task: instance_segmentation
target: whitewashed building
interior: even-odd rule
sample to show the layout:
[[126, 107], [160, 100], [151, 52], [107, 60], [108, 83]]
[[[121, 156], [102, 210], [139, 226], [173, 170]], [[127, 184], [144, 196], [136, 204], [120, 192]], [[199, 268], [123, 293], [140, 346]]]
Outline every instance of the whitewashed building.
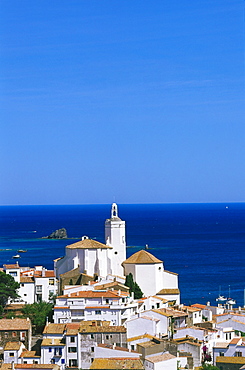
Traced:
[[15, 264], [7, 264], [3, 265], [3, 269], [5, 273], [10, 275], [20, 284], [20, 288], [18, 289], [18, 293], [20, 297], [14, 300], [10, 300], [9, 303], [18, 303], [31, 304], [42, 300], [48, 302], [51, 298], [51, 297], [57, 293], [58, 285], [57, 280], [55, 277], [53, 270], [48, 270], [42, 266], [35, 266], [34, 268], [24, 267], [19, 266], [18, 262]]
[[133, 299], [127, 292], [105, 290], [101, 291], [86, 291], [83, 290], [61, 296], [56, 299], [56, 304], [54, 308], [54, 323], [62, 323], [77, 322], [89, 320], [102, 320], [111, 321], [113, 325], [120, 325], [137, 312], [138, 306], [138, 302]]
[[125, 276], [131, 273], [133, 275], [133, 279], [137, 282], [146, 297], [147, 296], [158, 295], [163, 298], [174, 301], [178, 304], [180, 303], [180, 293], [178, 287], [178, 275], [174, 273], [164, 270], [163, 262], [145, 250], [140, 250], [131, 256], [123, 262], [124, 272]]
[[57, 278], [60, 275], [72, 270], [79, 268], [80, 273], [85, 273], [91, 276], [97, 275], [105, 278], [108, 274], [123, 276], [123, 269], [121, 265], [126, 257], [126, 245], [125, 222], [120, 219], [118, 215], [118, 209], [116, 203], [112, 203], [111, 217], [105, 221], [105, 244], [99, 242], [84, 236], [81, 241], [70, 245], [66, 246], [66, 254], [64, 257], [56, 259], [54, 262], [54, 266]]
[[145, 370], [163, 370], [161, 369], [168, 370], [176, 370], [177, 368], [177, 357], [167, 352], [165, 353], [161, 353], [147, 356], [144, 362]]

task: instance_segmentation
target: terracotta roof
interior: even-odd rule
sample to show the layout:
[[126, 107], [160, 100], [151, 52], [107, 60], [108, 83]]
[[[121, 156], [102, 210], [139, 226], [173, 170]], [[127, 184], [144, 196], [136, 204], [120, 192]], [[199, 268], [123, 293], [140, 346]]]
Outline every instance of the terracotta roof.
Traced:
[[109, 370], [113, 369], [117, 370], [124, 369], [137, 369], [144, 370], [144, 368], [143, 364], [141, 360], [137, 358], [95, 358], [93, 362], [90, 367], [90, 369], [102, 369]]
[[153, 309], [152, 311], [163, 315], [165, 316], [178, 317], [184, 317], [188, 316], [188, 314], [184, 312], [179, 311], [165, 308], [161, 308], [157, 309]]
[[194, 304], [190, 306], [192, 307], [196, 307], [201, 309], [205, 309], [206, 307], [206, 305], [200, 304]]
[[65, 330], [66, 326], [66, 324], [58, 323], [48, 323], [50, 324], [46, 325], [43, 331], [43, 334], [63, 334]]
[[181, 294], [180, 293], [179, 289], [163, 289], [161, 290], [157, 293], [155, 294], [160, 295], [168, 295], [173, 294], [173, 295], [177, 294]]
[[152, 335], [148, 334], [144, 334], [142, 335], [129, 338], [127, 338], [127, 342], [130, 342], [146, 338], [150, 339], [154, 338]]
[[36, 351], [23, 351], [20, 356], [22, 358], [40, 358], [41, 356], [36, 355]]
[[27, 330], [31, 328], [31, 324], [30, 320], [26, 319], [23, 319], [15, 318], [13, 319], [0, 319], [0, 330], [4, 331], [11, 330]]
[[231, 356], [217, 356], [216, 359], [216, 363], [232, 363], [245, 364], [245, 357]]
[[97, 241], [90, 239], [84, 239], [82, 240], [77, 242], [70, 245], [66, 246], [66, 248], [73, 249], [111, 249], [113, 248], [109, 246], [101, 243]]
[[59, 296], [58, 298], [101, 298], [99, 297], [112, 298], [127, 297], [129, 293], [125, 292], [120, 292], [116, 290], [112, 291], [108, 290], [109, 291], [82, 291], [71, 293], [68, 295]]
[[216, 344], [212, 347], [215, 348], [228, 348], [229, 344], [230, 343], [224, 342], [216, 342]]
[[97, 309], [95, 310], [102, 309], [108, 309], [111, 307], [109, 305], [105, 306], [98, 305], [96, 306], [86, 306], [86, 309]]
[[21, 347], [22, 343], [20, 342], [7, 342], [4, 348], [4, 350], [19, 350]]
[[150, 253], [144, 250], [140, 250], [132, 255], [122, 263], [122, 265], [127, 264], [151, 264], [162, 263], [162, 261], [158, 259]]
[[231, 344], [238, 344], [238, 342], [239, 342], [243, 339], [239, 337], [240, 338], [233, 338], [230, 343]]
[[20, 283], [34, 283], [34, 278], [32, 277], [21, 276], [20, 279]]
[[50, 278], [55, 277], [54, 271], [52, 270], [36, 270], [34, 273], [34, 277], [39, 278], [39, 277], [42, 278]]
[[176, 358], [177, 357], [169, 353], [162, 353], [164, 354], [153, 356], [146, 356], [145, 360], [150, 362], [155, 363], [164, 361]]
[[19, 264], [5, 264], [3, 265], [5, 269], [19, 269], [19, 267], [20, 269]]
[[130, 289], [130, 288], [120, 283], [116, 282], [112, 282], [110, 283], [109, 283], [98, 285], [95, 286], [94, 289], [99, 290], [101, 289], [114, 288], [114, 290], [117, 286], [118, 289], [123, 289], [127, 291]]
[[41, 346], [65, 346], [65, 343], [62, 342], [62, 339], [52, 338], [44, 338], [41, 343]]

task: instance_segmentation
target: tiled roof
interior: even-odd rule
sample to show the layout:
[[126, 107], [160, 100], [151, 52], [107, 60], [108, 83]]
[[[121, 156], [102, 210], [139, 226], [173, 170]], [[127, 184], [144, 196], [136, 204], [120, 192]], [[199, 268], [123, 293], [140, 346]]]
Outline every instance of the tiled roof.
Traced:
[[7, 342], [4, 348], [4, 350], [19, 350], [21, 347], [22, 343], [20, 342]]
[[84, 239], [82, 240], [77, 242], [70, 245], [66, 246], [66, 248], [73, 249], [111, 249], [113, 248], [109, 246], [101, 243], [97, 241], [90, 239]]
[[152, 311], [163, 315], [165, 316], [180, 317], [184, 317], [188, 316], [188, 314], [184, 312], [179, 311], [171, 309], [164, 308], [160, 308], [158, 309], [153, 309]]
[[206, 307], [206, 305], [200, 304], [194, 304], [190, 306], [193, 307], [197, 307], [195, 308], [205, 309]]
[[150, 362], [155, 363], [164, 361], [176, 358], [175, 356], [169, 353], [162, 353], [164, 354], [153, 356], [148, 356], [144, 359]]
[[212, 347], [215, 348], [228, 348], [229, 344], [226, 342], [216, 342], [216, 344]]
[[181, 294], [180, 293], [179, 289], [163, 289], [161, 290], [157, 293], [155, 294], [160, 295], [168, 295], [173, 294], [173, 295], [177, 294]]
[[43, 331], [43, 334], [63, 334], [65, 330], [66, 326], [66, 324], [58, 323], [48, 323], [50, 324], [46, 325]]
[[93, 288], [97, 290], [103, 289], [112, 288], [116, 289], [114, 288], [122, 289], [128, 291], [130, 288], [120, 283], [116, 282], [110, 282], [112, 283], [108, 283], [100, 285], [97, 285]]
[[5, 269], [19, 269], [20, 268], [18, 263], [16, 264], [5, 264], [3, 265]]
[[137, 369], [144, 370], [143, 362], [139, 359], [133, 358], [95, 358], [93, 362], [90, 367], [90, 369], [96, 369], [114, 370], [126, 369], [124, 370], [131, 369]]
[[70, 295], [64, 295], [57, 297], [60, 298], [101, 298], [103, 297], [108, 298], [112, 298], [127, 297], [129, 293], [125, 292], [120, 292], [116, 290], [112, 291], [108, 290], [109, 291], [82, 291], [71, 293], [68, 294]]
[[21, 276], [20, 279], [20, 283], [34, 283], [34, 278], [32, 277]]
[[245, 357], [231, 356], [217, 356], [216, 359], [216, 363], [232, 363], [245, 364]]
[[129, 338], [127, 338], [127, 342], [130, 342], [146, 338], [150, 339], [154, 338], [152, 335], [148, 334], [144, 334], [142, 335]]
[[42, 341], [41, 346], [65, 346], [65, 343], [62, 342], [62, 339], [50, 338], [44, 338]]
[[144, 250], [140, 250], [132, 255], [122, 263], [122, 265], [127, 264], [151, 264], [162, 263], [162, 261], [158, 259], [153, 255], [150, 253]]
[[25, 351], [21, 353], [20, 357], [23, 358], [39, 358], [42, 356], [37, 356], [36, 353], [36, 351]]
[[12, 319], [0, 319], [0, 330], [4, 331], [11, 330], [26, 330], [30, 329], [31, 325], [31, 324], [30, 320], [26, 319], [23, 319], [16, 318]]
[[52, 270], [45, 270], [39, 271], [41, 270], [36, 270], [34, 273], [34, 277], [39, 278], [39, 277], [42, 278], [54, 278], [55, 276], [54, 271]]
[[233, 338], [230, 342], [230, 344], [238, 344], [238, 342], [239, 342], [243, 339], [239, 337], [240, 338]]

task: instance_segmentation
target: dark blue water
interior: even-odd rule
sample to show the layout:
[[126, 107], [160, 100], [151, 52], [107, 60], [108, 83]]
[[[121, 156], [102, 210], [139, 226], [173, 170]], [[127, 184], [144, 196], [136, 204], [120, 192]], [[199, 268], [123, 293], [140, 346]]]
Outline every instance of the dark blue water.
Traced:
[[[244, 305], [245, 273], [245, 203], [224, 204], [161, 204], [139, 205], [119, 205], [119, 216], [126, 221], [127, 241], [127, 257], [148, 244], [150, 252], [164, 261], [165, 269], [179, 274], [179, 282], [182, 303], [205, 303], [209, 301], [214, 304], [221, 285], [221, 294], [228, 295], [229, 285], [232, 298], [237, 299], [237, 305]], [[21, 266], [32, 266], [40, 264], [50, 269], [53, 269], [53, 259], [63, 256], [65, 252], [65, 246], [86, 235], [104, 243], [104, 220], [110, 217], [111, 205], [73, 205], [71, 206], [0, 206], [0, 265], [13, 262], [12, 256], [16, 254], [18, 249], [24, 249], [28, 252], [23, 253], [19, 262]], [[40, 239], [60, 227], [66, 227], [70, 240], [60, 240]]]

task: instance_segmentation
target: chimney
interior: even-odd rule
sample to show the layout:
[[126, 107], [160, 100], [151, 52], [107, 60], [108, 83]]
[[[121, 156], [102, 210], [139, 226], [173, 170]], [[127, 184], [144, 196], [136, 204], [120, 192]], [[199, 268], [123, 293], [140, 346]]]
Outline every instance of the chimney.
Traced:
[[54, 338], [52, 338], [52, 345], [54, 345]]
[[116, 343], [113, 343], [113, 349], [117, 348], [116, 347]]
[[43, 268], [42, 271], [42, 277], [45, 277], [45, 268]]

